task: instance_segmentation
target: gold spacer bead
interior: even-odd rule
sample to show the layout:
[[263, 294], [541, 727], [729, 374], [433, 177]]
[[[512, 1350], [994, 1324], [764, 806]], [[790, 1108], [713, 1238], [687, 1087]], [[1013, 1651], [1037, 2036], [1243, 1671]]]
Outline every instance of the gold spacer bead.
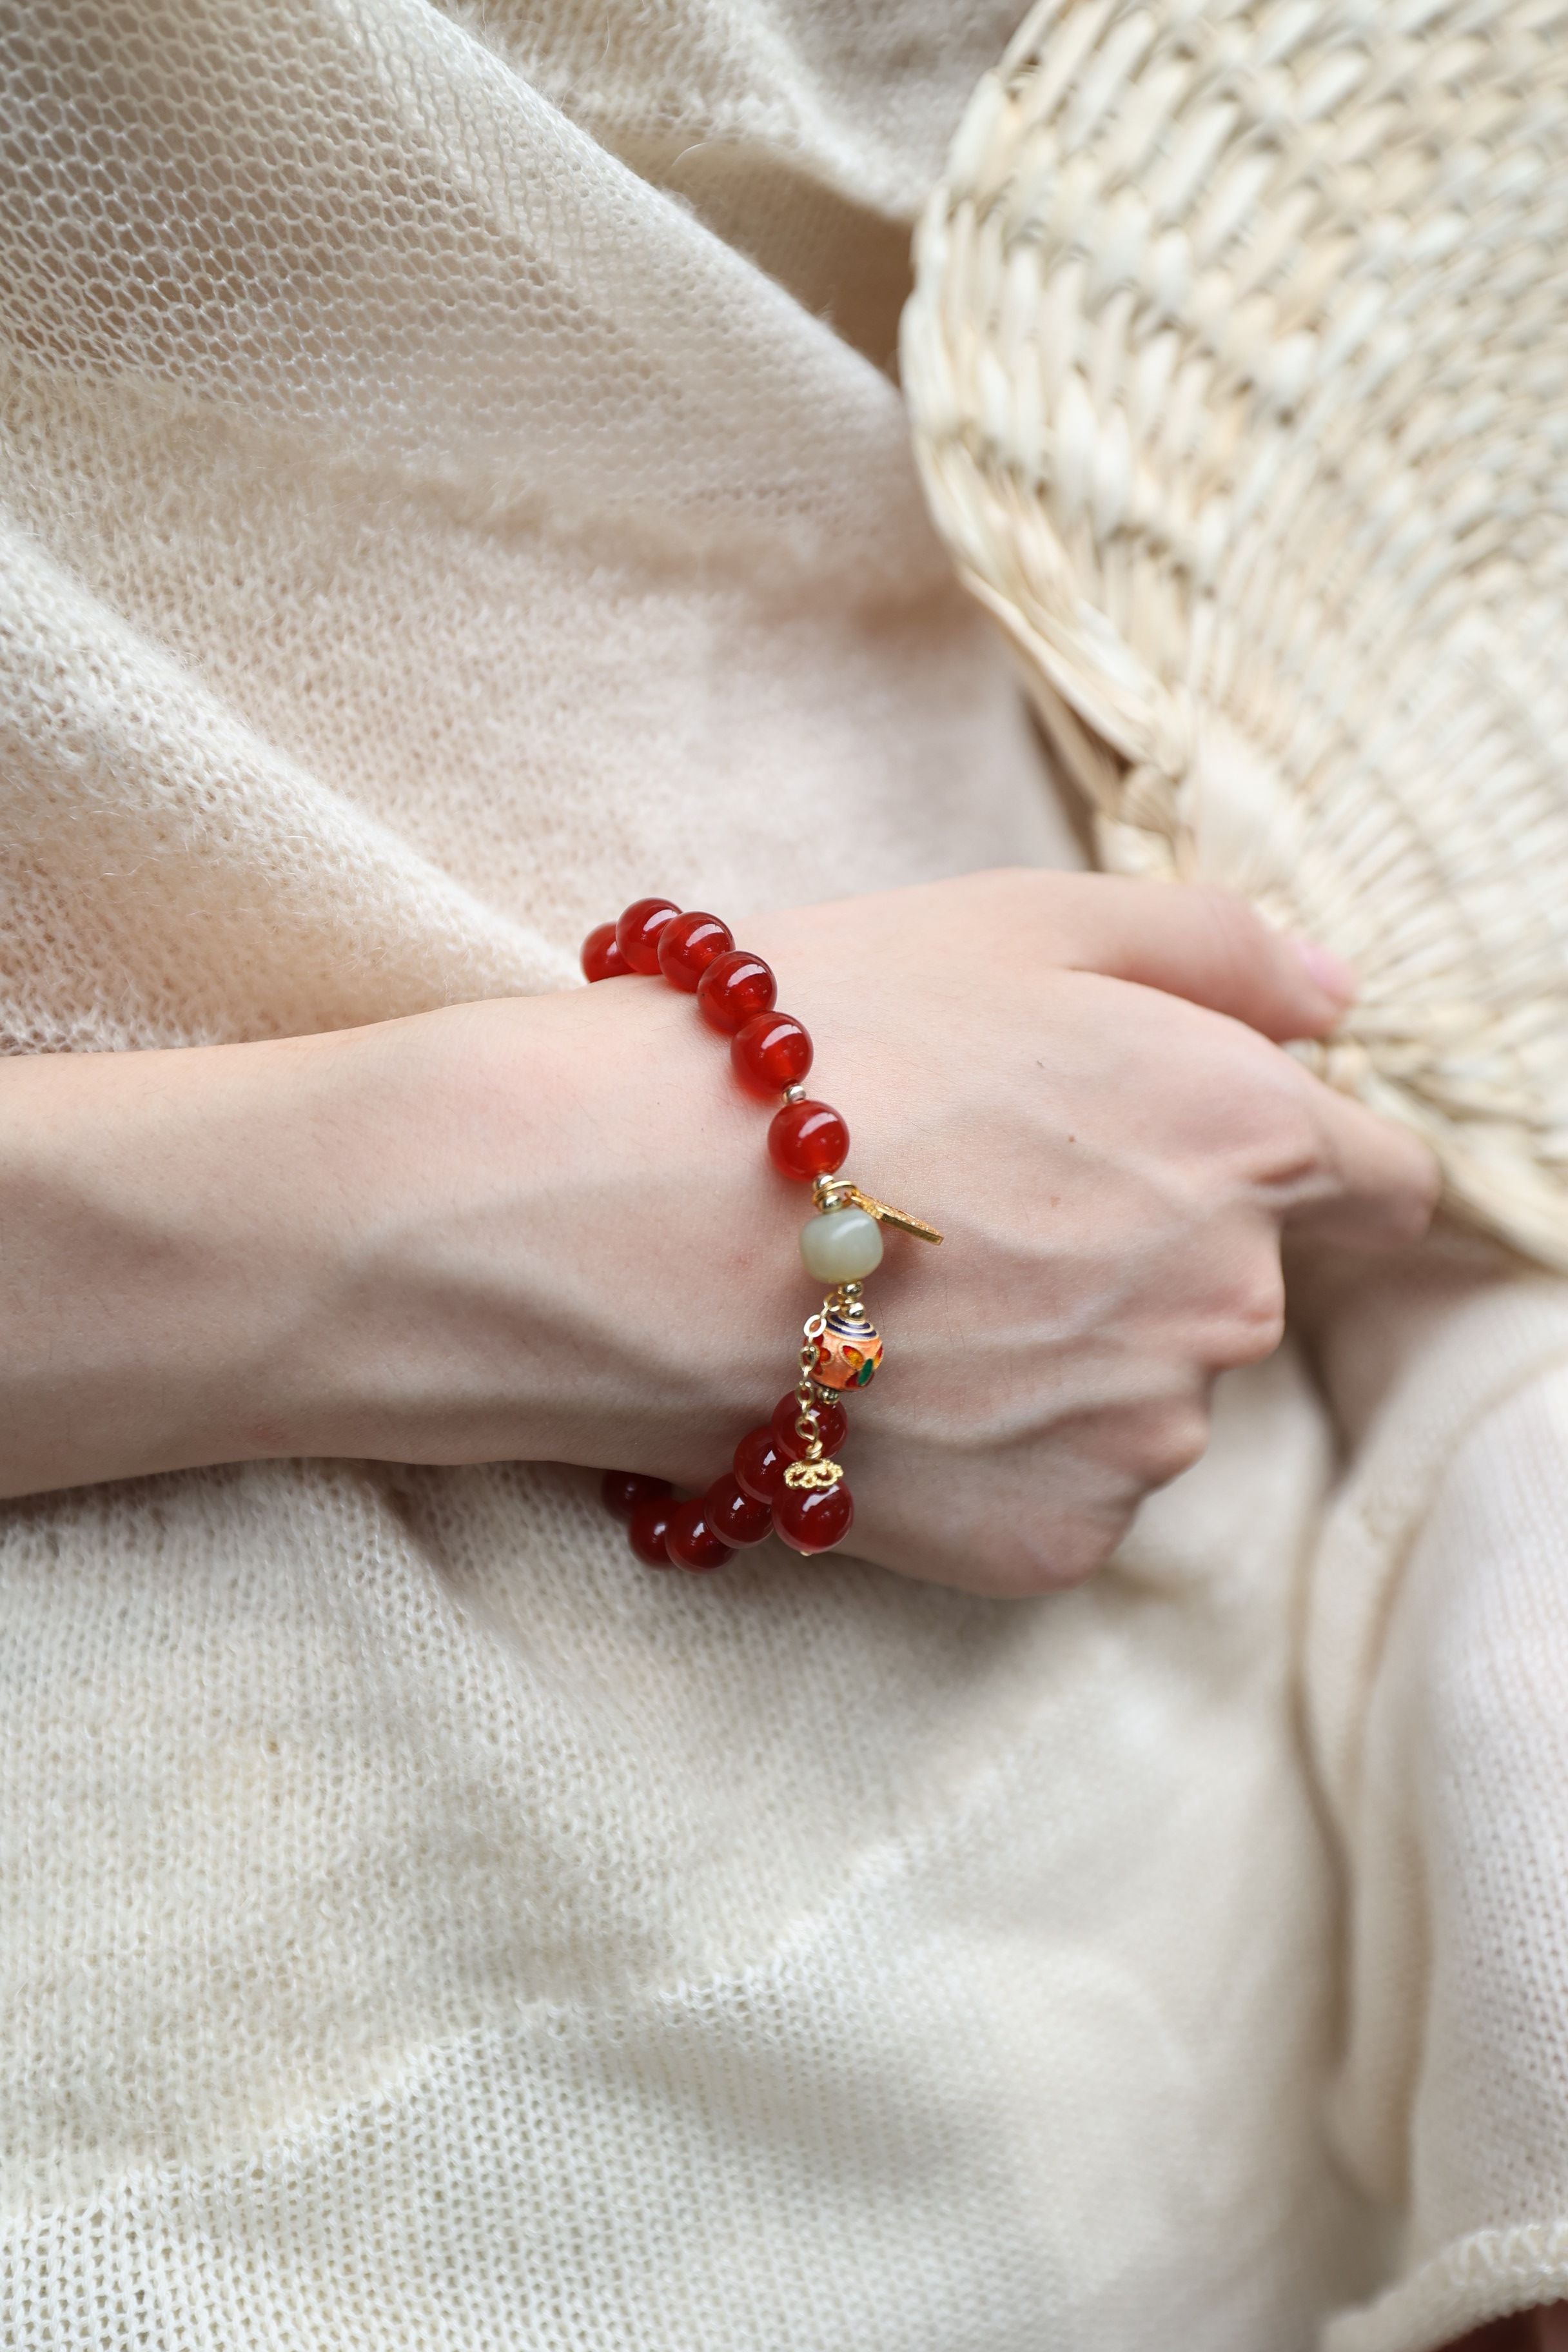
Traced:
[[784, 1484], [795, 1490], [823, 1491], [839, 1483], [844, 1475], [842, 1466], [832, 1459], [800, 1460], [790, 1465], [784, 1474]]

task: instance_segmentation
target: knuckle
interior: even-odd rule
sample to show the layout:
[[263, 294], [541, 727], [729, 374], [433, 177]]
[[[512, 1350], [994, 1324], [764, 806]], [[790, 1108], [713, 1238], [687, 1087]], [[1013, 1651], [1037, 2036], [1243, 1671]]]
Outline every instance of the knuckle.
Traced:
[[1355, 1203], [1357, 1236], [1379, 1249], [1399, 1249], [1419, 1243], [1426, 1234], [1432, 1219], [1432, 1206], [1416, 1192], [1405, 1187], [1387, 1191], [1373, 1203]]
[[1271, 1253], [1250, 1263], [1238, 1276], [1227, 1303], [1223, 1349], [1217, 1361], [1226, 1368], [1260, 1361], [1276, 1351], [1284, 1338], [1286, 1323], [1286, 1293], [1282, 1272], [1277, 1257]]
[[[1290, 1198], [1321, 1189], [1328, 1171], [1323, 1133], [1308, 1099], [1297, 1085], [1278, 1082], [1281, 1074], [1278, 1067], [1272, 1074], [1276, 1081], [1258, 1105], [1260, 1118], [1258, 1181], [1270, 1192]], [[1275, 1049], [1265, 1048], [1294, 1077], [1295, 1066]]]
[[1207, 1448], [1210, 1421], [1205, 1405], [1198, 1400], [1183, 1397], [1167, 1400], [1142, 1412], [1128, 1433], [1127, 1466], [1146, 1491], [1167, 1484], [1194, 1465]]

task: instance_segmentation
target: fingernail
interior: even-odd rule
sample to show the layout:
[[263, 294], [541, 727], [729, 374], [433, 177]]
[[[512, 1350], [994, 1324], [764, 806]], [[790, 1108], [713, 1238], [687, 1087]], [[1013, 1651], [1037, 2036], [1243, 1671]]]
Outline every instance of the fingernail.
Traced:
[[1292, 937], [1291, 943], [1312, 981], [1336, 1003], [1347, 1006], [1355, 1000], [1359, 992], [1359, 984], [1355, 972], [1342, 958], [1315, 940], [1298, 935]]

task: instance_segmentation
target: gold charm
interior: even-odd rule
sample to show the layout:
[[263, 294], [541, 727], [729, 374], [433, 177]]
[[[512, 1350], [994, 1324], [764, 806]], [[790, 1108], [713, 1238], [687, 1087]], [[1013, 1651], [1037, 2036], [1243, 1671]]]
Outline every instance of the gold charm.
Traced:
[[943, 1239], [942, 1234], [926, 1222], [867, 1194], [858, 1187], [847, 1180], [826, 1178], [817, 1180], [816, 1190], [818, 1207], [829, 1194], [839, 1202], [858, 1208], [878, 1220], [939, 1246]]
[[842, 1480], [844, 1473], [840, 1465], [832, 1459], [804, 1459], [791, 1464], [784, 1473], [784, 1483], [793, 1488], [819, 1491], [832, 1487]]

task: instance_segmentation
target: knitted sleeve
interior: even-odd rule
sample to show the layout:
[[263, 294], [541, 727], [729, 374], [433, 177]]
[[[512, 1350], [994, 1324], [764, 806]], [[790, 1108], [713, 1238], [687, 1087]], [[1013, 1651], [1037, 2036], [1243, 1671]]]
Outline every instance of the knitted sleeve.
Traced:
[[1347, 2033], [1331, 2115], [1338, 2148], [1363, 2188], [1401, 2217], [1401, 2257], [1381, 2295], [1329, 2324], [1323, 2352], [1432, 2352], [1480, 2322], [1568, 2295], [1568, 1364], [1562, 1354], [1568, 1312], [1548, 1285], [1508, 1285], [1408, 1323], [1419, 1363], [1394, 1377], [1325, 1540], [1319, 1564], [1311, 1658], [1315, 1722], [1349, 1864]]

